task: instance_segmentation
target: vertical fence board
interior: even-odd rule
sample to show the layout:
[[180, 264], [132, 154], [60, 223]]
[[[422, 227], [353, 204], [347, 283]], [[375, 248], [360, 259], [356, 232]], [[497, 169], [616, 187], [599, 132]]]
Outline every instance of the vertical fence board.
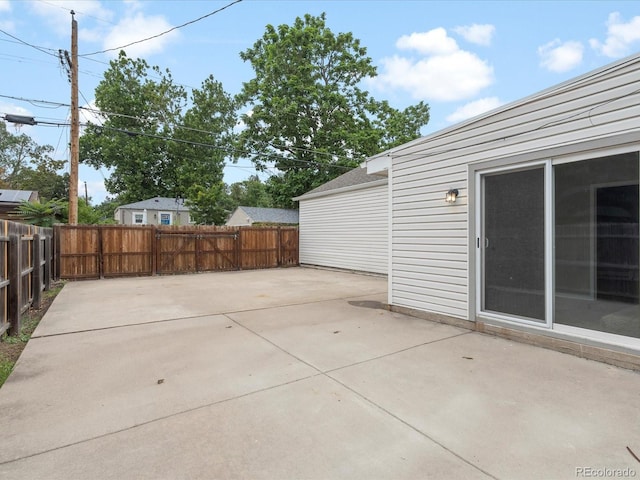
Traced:
[[34, 308], [40, 308], [41, 303], [42, 281], [42, 260], [41, 239], [39, 233], [34, 233], [32, 242], [33, 254], [32, 293], [32, 304]]
[[9, 298], [9, 252], [10, 244], [9, 246], [8, 226], [6, 222], [2, 222], [0, 225], [2, 228], [0, 240], [0, 335], [9, 328], [9, 316], [8, 312], [9, 306], [8, 302]]
[[52, 272], [52, 238], [49, 236], [44, 236], [44, 247], [43, 260], [44, 264], [43, 269], [43, 287], [45, 291], [49, 290], [51, 286]]
[[21, 253], [21, 245], [22, 241], [19, 234], [15, 233], [9, 235], [9, 281], [8, 308], [8, 317], [10, 325], [9, 333], [16, 336], [20, 332], [21, 306], [21, 266], [22, 262]]

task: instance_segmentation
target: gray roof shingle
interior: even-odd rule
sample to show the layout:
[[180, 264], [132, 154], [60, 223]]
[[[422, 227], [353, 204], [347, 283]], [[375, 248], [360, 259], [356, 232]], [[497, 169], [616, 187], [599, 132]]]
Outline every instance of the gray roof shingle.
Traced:
[[367, 174], [367, 168], [357, 167], [344, 174], [298, 197], [293, 200], [303, 199], [309, 195], [314, 195], [320, 193], [328, 192], [342, 188], [354, 186], [387, 179], [387, 177], [383, 175]]
[[265, 223], [295, 224], [299, 224], [299, 214], [298, 210], [274, 208], [251, 207], [239, 206], [238, 208], [243, 210], [252, 221], [252, 222]]
[[176, 211], [189, 211], [189, 207], [185, 206], [183, 201], [177, 202], [175, 198], [159, 197], [155, 197], [150, 199], [119, 206], [118, 208], [129, 209], [138, 209]]

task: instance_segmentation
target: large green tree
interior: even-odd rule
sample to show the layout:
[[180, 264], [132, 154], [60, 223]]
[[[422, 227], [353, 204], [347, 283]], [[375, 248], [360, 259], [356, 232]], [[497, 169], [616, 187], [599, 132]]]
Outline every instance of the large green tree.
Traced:
[[268, 181], [269, 190], [278, 206], [291, 206], [291, 197], [302, 194], [354, 167], [366, 157], [419, 136], [420, 128], [429, 121], [429, 106], [421, 102], [402, 111], [394, 109], [386, 102], [377, 101], [361, 88], [362, 80], [376, 76], [376, 69], [361, 43], [350, 33], [334, 34], [326, 25], [326, 19], [324, 14], [318, 17], [309, 15], [296, 19], [293, 25], [267, 26], [265, 34], [253, 46], [240, 54], [243, 60], [250, 63], [256, 76], [245, 84], [237, 99], [248, 111], [241, 117], [246, 127], [239, 135], [236, 157], [249, 157], [260, 170], [275, 167], [280, 173]]
[[112, 61], [95, 91], [95, 102], [105, 120], [100, 124], [87, 127], [80, 141], [82, 161], [96, 167], [107, 167], [111, 172], [105, 183], [108, 192], [125, 204], [156, 196], [185, 198], [197, 216], [204, 224], [213, 221], [198, 213], [205, 198], [209, 198], [220, 189], [226, 149], [236, 121], [234, 99], [224, 92], [221, 84], [210, 77], [189, 97], [183, 87], [175, 83], [169, 71], [150, 66], [143, 59], [130, 59], [122, 51], [118, 58]]
[[108, 167], [111, 173], [105, 181], [106, 191], [119, 196], [123, 202], [132, 202], [155, 196], [176, 196], [176, 168], [169, 154], [165, 137], [171, 137], [180, 113], [186, 102], [186, 94], [183, 88], [174, 84], [169, 71], [161, 71], [159, 67], [151, 67], [142, 59], [130, 59], [121, 51], [119, 57], [110, 62], [110, 67], [104, 72], [104, 77], [95, 90], [95, 104], [104, 114], [104, 120], [101, 125], [89, 125], [80, 139], [80, 160], [97, 168]]
[[237, 122], [235, 111], [236, 107], [234, 99], [224, 91], [222, 84], [210, 76], [202, 84], [201, 88], [192, 90], [192, 106], [186, 112], [183, 119], [183, 127], [176, 130], [174, 138], [178, 141], [172, 143], [174, 157], [179, 158], [177, 175], [178, 187], [184, 194], [193, 219], [199, 224], [220, 224], [225, 222], [229, 207], [226, 197], [226, 187], [223, 181], [223, 170], [226, 157], [230, 155], [230, 146], [233, 142], [233, 130]]
[[8, 131], [4, 122], [0, 122], [0, 188], [20, 190], [33, 190], [38, 191], [41, 198], [50, 199], [59, 199], [68, 197], [68, 174], [61, 174], [57, 173], [65, 166], [65, 160], [55, 160], [50, 156], [54, 149], [49, 145], [39, 145], [26, 134], [13, 134]]
[[273, 207], [273, 201], [267, 191], [267, 186], [263, 183], [257, 175], [253, 175], [243, 181], [234, 183], [229, 186], [229, 195], [234, 206], [234, 208], [238, 206], [263, 207]]

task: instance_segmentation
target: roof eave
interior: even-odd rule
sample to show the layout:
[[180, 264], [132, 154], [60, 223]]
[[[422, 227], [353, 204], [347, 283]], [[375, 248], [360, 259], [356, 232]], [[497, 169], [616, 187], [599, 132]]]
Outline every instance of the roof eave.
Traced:
[[291, 199], [295, 201], [305, 200], [327, 196], [340, 193], [344, 193], [378, 186], [386, 185], [388, 182], [388, 178], [382, 178], [382, 179], [350, 186], [333, 189], [315, 193], [308, 193]]

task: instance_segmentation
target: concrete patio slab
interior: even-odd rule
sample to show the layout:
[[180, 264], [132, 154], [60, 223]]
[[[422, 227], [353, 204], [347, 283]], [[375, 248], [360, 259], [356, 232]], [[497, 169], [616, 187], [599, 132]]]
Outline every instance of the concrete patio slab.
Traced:
[[[43, 336], [165, 320], [263, 308], [285, 305], [292, 305], [352, 296], [386, 293], [386, 279], [379, 276], [356, 275], [344, 272], [331, 272], [313, 269], [288, 268], [280, 269], [207, 273], [192, 275], [126, 278], [68, 283], [59, 295], [59, 300], [54, 303], [47, 314], [48, 320], [39, 326], [33, 336]], [[121, 313], [126, 305], [126, 315]]]
[[384, 278], [323, 270], [295, 268], [201, 275], [94, 281], [67, 284], [41, 323], [0, 394], [0, 478], [135, 479], [320, 478], [324, 479], [429, 478], [529, 478], [574, 479], [602, 473], [640, 477], [640, 465], [631, 454], [640, 455], [640, 374], [556, 352], [381, 310], [386, 284]]
[[431, 322], [384, 310], [384, 296], [368, 296], [368, 300], [354, 299], [345, 299], [229, 314], [228, 317], [284, 349], [298, 358], [322, 371], [327, 371], [400, 351], [404, 349], [466, 333], [468, 330]]
[[0, 429], [4, 442], [0, 452], [0, 462], [6, 461], [128, 428], [153, 420], [314, 375], [318, 372], [221, 315], [103, 330], [51, 337], [36, 338], [29, 342], [9, 382], [2, 388], [0, 398]]
[[627, 446], [640, 451], [640, 377], [634, 372], [556, 352], [473, 333], [418, 347], [400, 353], [332, 372], [330, 376], [349, 386], [387, 411], [499, 478], [537, 479], [544, 478], [577, 478], [577, 468], [626, 468], [640, 475], [640, 465], [627, 450]]
[[386, 414], [354, 393], [325, 377], [315, 377], [158, 421], [2, 466], [0, 470], [7, 478], [25, 478], [25, 471], [33, 478], [62, 479], [76, 478], [125, 479], [326, 479], [341, 478], [354, 480], [440, 478], [485, 479], [489, 477], [467, 463]]

